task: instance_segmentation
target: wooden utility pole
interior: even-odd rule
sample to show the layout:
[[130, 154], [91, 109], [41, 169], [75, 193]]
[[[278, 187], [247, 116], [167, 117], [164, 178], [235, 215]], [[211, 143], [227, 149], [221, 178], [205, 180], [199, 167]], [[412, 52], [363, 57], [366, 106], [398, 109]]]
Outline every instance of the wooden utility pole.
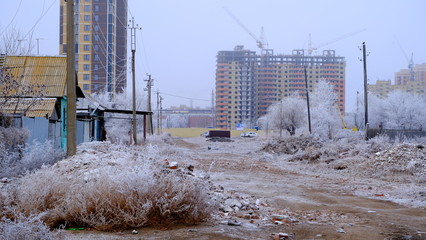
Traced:
[[214, 97], [214, 89], [212, 89], [211, 100], [211, 114], [212, 118], [211, 116], [212, 120], [211, 127], [215, 127], [215, 112]]
[[156, 93], [157, 103], [157, 134], [160, 135], [160, 99], [159, 92], [158, 89]]
[[305, 64], [304, 69], [305, 80], [306, 90], [307, 104], [308, 120], [309, 133], [312, 134], [311, 125], [310, 109], [309, 96], [309, 91], [307, 77], [307, 67]]
[[133, 16], [131, 21], [130, 19], [131, 25], [131, 27], [129, 24], [129, 28], [131, 31], [131, 42], [132, 62], [132, 101], [133, 107], [132, 128], [132, 133], [134, 145], [137, 145], [137, 141], [136, 122], [136, 91], [135, 70], [135, 61], [136, 41], [136, 29], [140, 29], [137, 25], [135, 26], [134, 20]]
[[367, 132], [368, 124], [368, 92], [367, 77], [367, 73], [366, 56], [366, 46], [364, 41], [363, 44], [363, 61], [364, 79], [364, 96], [365, 114], [365, 126]]
[[[147, 101], [147, 111], [150, 112], [151, 112], [151, 89], [153, 85], [153, 79], [150, 77], [152, 76], [148, 74], [148, 78], [149, 79], [145, 80], [147, 82], [147, 86], [145, 90], [148, 92]], [[148, 128], [148, 133], [152, 135], [153, 133], [152, 116], [153, 115], [149, 115], [148, 118], [147, 124]]]
[[160, 115], [159, 123], [160, 133], [162, 133], [162, 102], [164, 98], [160, 96], [159, 95], [159, 100], [160, 110], [159, 114], [160, 112], [159, 117]]
[[66, 121], [67, 151], [67, 155], [71, 156], [75, 155], [76, 151], [76, 86], [75, 63], [75, 42], [74, 35], [75, 37], [74, 28], [74, 0], [67, 0], [66, 8], [67, 20], [67, 72], [67, 110], [65, 116]]

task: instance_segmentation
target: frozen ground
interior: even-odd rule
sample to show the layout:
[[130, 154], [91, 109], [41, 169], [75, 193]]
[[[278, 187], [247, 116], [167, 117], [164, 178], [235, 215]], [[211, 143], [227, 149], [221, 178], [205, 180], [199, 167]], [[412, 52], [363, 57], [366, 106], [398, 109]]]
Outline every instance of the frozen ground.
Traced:
[[[165, 228], [139, 228], [134, 235], [129, 231], [114, 233], [106, 233], [87, 230], [63, 233], [64, 239], [274, 239], [426, 239], [426, 151], [424, 143], [392, 145], [380, 143], [366, 143], [348, 140], [330, 143], [317, 142], [305, 139], [289, 140], [278, 143], [263, 138], [253, 139], [234, 138], [234, 142], [210, 142], [203, 138], [179, 138], [156, 140], [157, 147], [143, 153], [154, 152], [151, 156], [159, 156], [168, 162], [177, 162], [180, 169], [185, 169], [191, 164], [194, 168], [194, 176], [209, 183], [211, 197], [219, 203], [212, 219], [194, 226], [177, 226]], [[70, 168], [85, 181], [95, 177], [99, 168], [103, 168], [105, 163], [111, 168], [118, 164], [126, 154], [103, 151], [102, 145], [89, 145], [80, 146], [79, 155], [69, 160], [57, 164], [63, 168]], [[268, 142], [272, 148], [261, 150]], [[130, 158], [135, 154], [130, 152]]]

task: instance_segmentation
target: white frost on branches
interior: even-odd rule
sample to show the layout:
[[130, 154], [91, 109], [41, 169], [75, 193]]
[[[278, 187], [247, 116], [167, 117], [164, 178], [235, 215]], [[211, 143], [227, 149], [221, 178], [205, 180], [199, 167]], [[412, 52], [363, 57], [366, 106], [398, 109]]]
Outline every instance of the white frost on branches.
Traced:
[[317, 136], [321, 138], [327, 138], [331, 139], [334, 135], [337, 129], [341, 129], [342, 127], [341, 119], [340, 119], [338, 107], [336, 106], [337, 96], [330, 85], [325, 81], [320, 81], [316, 86], [314, 91], [310, 97], [311, 119], [312, 125], [312, 133]]
[[[369, 126], [372, 128], [377, 128], [382, 127], [385, 129], [403, 129], [410, 130], [408, 129], [416, 130], [423, 129], [426, 125], [426, 110], [425, 106], [426, 102], [426, 98], [422, 96], [400, 91], [395, 91], [388, 94], [388, 97], [382, 99], [372, 94], [368, 95], [368, 109]], [[364, 103], [363, 99], [358, 99], [359, 104], [356, 116], [357, 121], [362, 127], [364, 124]]]

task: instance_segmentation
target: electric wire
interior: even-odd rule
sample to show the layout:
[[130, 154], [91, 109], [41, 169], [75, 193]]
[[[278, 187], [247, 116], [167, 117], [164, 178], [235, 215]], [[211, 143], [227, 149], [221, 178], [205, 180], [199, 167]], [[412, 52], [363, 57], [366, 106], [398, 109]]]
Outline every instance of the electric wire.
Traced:
[[167, 96], [171, 96], [185, 99], [200, 101], [206, 101], [210, 102], [212, 100], [205, 99], [193, 98], [181, 96], [176, 95], [162, 92], [159, 93]]
[[28, 34], [25, 34], [23, 38], [25, 39], [25, 38], [29, 36], [27, 35], [33, 34], [34, 30], [38, 24], [50, 10], [57, 1], [58, 0], [54, 0], [47, 10], [43, 13], [42, 11], [42, 13], [35, 23], [34, 24], [27, 33]]
[[9, 23], [3, 30], [0, 34], [1, 35], [3, 35], [5, 31], [9, 28], [15, 19], [20, 9], [22, 2], [22, 0], [20, 0], [17, 10], [16, 10], [14, 15], [10, 22]]

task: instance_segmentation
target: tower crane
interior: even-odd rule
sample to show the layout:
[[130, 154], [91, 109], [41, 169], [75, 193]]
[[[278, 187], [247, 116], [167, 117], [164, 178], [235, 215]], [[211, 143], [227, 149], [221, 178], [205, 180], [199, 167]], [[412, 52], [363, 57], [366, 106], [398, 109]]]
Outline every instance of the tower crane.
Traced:
[[267, 44], [264, 39], [264, 30], [262, 26], [261, 29], [261, 33], [260, 37], [258, 37], [247, 28], [237, 17], [230, 12], [227, 8], [223, 7], [223, 8], [231, 18], [232, 18], [248, 33], [256, 42], [258, 48], [263, 52], [263, 50], [267, 49]]
[[348, 33], [347, 33], [329, 41], [325, 42], [322, 43], [312, 47], [311, 34], [309, 34], [308, 47], [307, 52], [308, 50], [308, 55], [311, 55], [313, 52], [314, 51], [318, 49], [336, 42], [347, 38], [357, 34], [366, 30], [367, 29], [361, 29], [356, 31]]
[[411, 81], [415, 81], [414, 63], [413, 58], [413, 53], [411, 53], [411, 58], [408, 57], [408, 56], [401, 45], [395, 35], [395, 39], [397, 43], [397, 44], [404, 56], [408, 63], [408, 68], [410, 72], [409, 80]]

